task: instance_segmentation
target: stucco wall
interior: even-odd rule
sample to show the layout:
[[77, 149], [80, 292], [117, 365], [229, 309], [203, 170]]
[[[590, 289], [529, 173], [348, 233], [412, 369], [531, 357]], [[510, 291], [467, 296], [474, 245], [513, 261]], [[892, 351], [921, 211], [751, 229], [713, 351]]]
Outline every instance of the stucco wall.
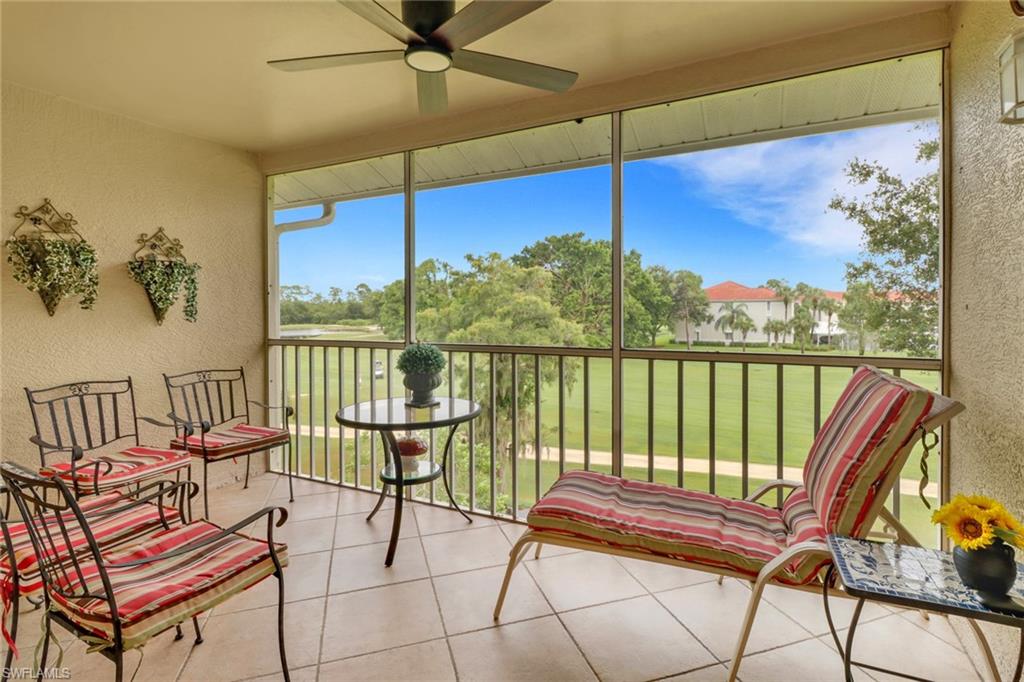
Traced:
[[[1024, 514], [1024, 314], [1024, 170], [1024, 128], [997, 123], [998, 95], [996, 48], [1010, 33], [1024, 29], [1024, 20], [1015, 18], [1007, 2], [971, 2], [953, 7], [953, 36], [950, 51], [952, 122], [952, 260], [950, 282], [952, 299], [950, 344], [952, 394], [967, 407], [951, 428], [951, 492], [982, 492], [1002, 500], [1018, 515]], [[1017, 635], [1001, 628], [990, 628], [990, 636], [1006, 679], [1017, 647]]]
[[[2, 264], [0, 310], [3, 368], [0, 390], [3, 458], [31, 464], [39, 458], [26, 439], [33, 432], [22, 387], [44, 387], [70, 381], [133, 376], [141, 415], [162, 416], [169, 410], [160, 373], [177, 373], [205, 367], [245, 367], [251, 397], [263, 397], [264, 281], [263, 181], [254, 155], [167, 131], [5, 82], [2, 91], [2, 202], [0, 228], [5, 239], [19, 223], [13, 214], [21, 204], [34, 208], [46, 197], [79, 220], [78, 229], [96, 249], [100, 260], [100, 295], [93, 311], [81, 311], [72, 299], [65, 300], [51, 319], [39, 298], [12, 279], [6, 259]], [[129, 278], [125, 264], [135, 251], [140, 232], [151, 233], [161, 226], [184, 243], [186, 257], [200, 264], [199, 318], [195, 324], [183, 320], [180, 300], [158, 327], [143, 289]], [[221, 463], [211, 468], [211, 480], [220, 482], [243, 471], [242, 464]], [[142, 433], [147, 443], [166, 443], [168, 431], [143, 424]]]

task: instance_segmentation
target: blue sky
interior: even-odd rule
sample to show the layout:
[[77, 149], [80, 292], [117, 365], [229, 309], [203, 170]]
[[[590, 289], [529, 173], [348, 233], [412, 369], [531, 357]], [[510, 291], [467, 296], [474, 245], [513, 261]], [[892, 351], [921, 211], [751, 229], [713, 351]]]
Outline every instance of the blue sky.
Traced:
[[[853, 157], [877, 161], [904, 177], [916, 177], [931, 169], [915, 162], [915, 143], [935, 131], [915, 124], [898, 124], [629, 162], [625, 167], [623, 205], [625, 246], [642, 252], [644, 263], [689, 269], [703, 275], [706, 287], [729, 278], [754, 287], [775, 276], [830, 289], [843, 289], [844, 263], [857, 257], [861, 234], [859, 227], [826, 208], [829, 200], [837, 191], [845, 195], [863, 194], [864, 189], [849, 186], [842, 171]], [[465, 255], [496, 251], [507, 256], [548, 235], [581, 231], [594, 238], [610, 239], [610, 168], [597, 167], [419, 192], [416, 197], [417, 261], [434, 257], [462, 267]], [[303, 284], [325, 293], [331, 286], [349, 290], [361, 282], [377, 288], [402, 276], [403, 197], [398, 195], [340, 203], [332, 225], [281, 235], [281, 284]], [[278, 223], [318, 216], [319, 206], [278, 212]]]

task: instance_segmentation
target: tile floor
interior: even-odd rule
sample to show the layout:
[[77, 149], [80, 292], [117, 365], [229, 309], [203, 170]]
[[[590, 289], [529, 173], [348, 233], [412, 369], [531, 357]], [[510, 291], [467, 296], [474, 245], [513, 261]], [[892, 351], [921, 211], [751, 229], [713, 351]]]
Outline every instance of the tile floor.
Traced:
[[[531, 557], [515, 573], [499, 627], [490, 616], [509, 550], [524, 527], [477, 516], [471, 527], [453, 511], [412, 503], [403, 520], [403, 533], [393, 568], [382, 566], [391, 522], [389, 505], [369, 524], [363, 518], [377, 498], [373, 494], [296, 480], [296, 502], [287, 503], [287, 480], [268, 474], [254, 480], [247, 491], [234, 487], [213, 492], [212, 518], [226, 525], [267, 504], [289, 506], [290, 516], [280, 535], [290, 546], [291, 565], [286, 571], [286, 625], [289, 662], [295, 682], [319, 680], [603, 681], [632, 682], [667, 679], [690, 682], [723, 680], [750, 589], [746, 583], [728, 578], [719, 586], [710, 574], [610, 556], [547, 548], [539, 561]], [[193, 648], [190, 636], [175, 643], [171, 632], [157, 637], [139, 653], [126, 655], [126, 679], [139, 665], [136, 680], [235, 680], [280, 678], [276, 641], [276, 583], [272, 578], [201, 618], [205, 643]], [[841, 680], [841, 669], [816, 595], [771, 587], [759, 612], [740, 674], [743, 680]], [[937, 680], [979, 680], [979, 676], [945, 618], [868, 605], [857, 640], [859, 658]], [[114, 666], [60, 630], [64, 660], [74, 680], [111, 680]], [[18, 637], [23, 660], [29, 660], [40, 632], [38, 611], [26, 611]], [[836, 605], [840, 623], [852, 614], [852, 603], [841, 599]], [[857, 670], [857, 680], [897, 679]]]

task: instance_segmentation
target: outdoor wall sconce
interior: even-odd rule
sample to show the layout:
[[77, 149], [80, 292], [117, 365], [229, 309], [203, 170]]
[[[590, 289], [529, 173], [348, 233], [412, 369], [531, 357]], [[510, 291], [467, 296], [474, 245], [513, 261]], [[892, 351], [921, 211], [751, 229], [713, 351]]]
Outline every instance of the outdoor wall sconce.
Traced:
[[1024, 124], [1024, 30], [1009, 37], [998, 50], [999, 62], [1001, 104], [1000, 110], [1001, 122], [1012, 124]]

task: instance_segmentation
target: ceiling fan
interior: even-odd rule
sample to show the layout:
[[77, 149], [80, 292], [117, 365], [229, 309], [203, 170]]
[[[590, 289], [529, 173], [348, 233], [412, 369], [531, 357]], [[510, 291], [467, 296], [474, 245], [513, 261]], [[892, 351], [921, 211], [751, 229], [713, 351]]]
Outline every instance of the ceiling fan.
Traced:
[[502, 80], [556, 92], [563, 92], [573, 85], [579, 74], [570, 71], [496, 55], [466, 50], [465, 46], [517, 20], [548, 3], [551, 0], [475, 0], [456, 13], [454, 0], [402, 0], [402, 20], [397, 18], [376, 1], [338, 0], [341, 4], [406, 45], [403, 49], [324, 55], [268, 61], [269, 65], [282, 71], [301, 71], [341, 66], [403, 60], [416, 72], [419, 110], [421, 114], [443, 113], [447, 108], [447, 89], [445, 71], [454, 68]]

